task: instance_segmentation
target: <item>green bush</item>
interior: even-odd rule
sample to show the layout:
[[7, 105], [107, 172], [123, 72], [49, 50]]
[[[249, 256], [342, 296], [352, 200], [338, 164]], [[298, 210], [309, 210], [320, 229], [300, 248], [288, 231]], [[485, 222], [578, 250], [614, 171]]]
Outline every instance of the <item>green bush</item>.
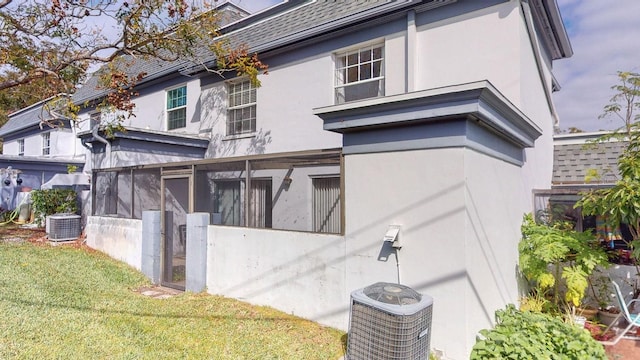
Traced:
[[575, 325], [566, 323], [559, 318], [544, 314], [517, 311], [514, 305], [508, 305], [506, 309], [496, 311], [496, 327], [491, 330], [481, 330], [480, 334], [484, 339], [479, 338], [471, 351], [470, 360], [483, 359], [607, 359], [603, 346], [592, 338], [588, 331]]
[[44, 218], [49, 215], [60, 213], [78, 213], [77, 197], [76, 192], [71, 189], [49, 189], [47, 190], [33, 190], [31, 193], [31, 200], [35, 215], [35, 221], [40, 224], [44, 224]]
[[[606, 253], [592, 233], [588, 231], [582, 232], [574, 231], [571, 224], [560, 222], [549, 224], [539, 224], [534, 221], [532, 215], [528, 214], [524, 217], [522, 227], [522, 238], [518, 245], [519, 253], [519, 266], [523, 274], [533, 287], [534, 293], [544, 296], [548, 294], [552, 296], [552, 300], [555, 307], [560, 309], [563, 300], [571, 306], [579, 306], [583, 300], [588, 284], [588, 277], [593, 273], [597, 266], [608, 266], [608, 259]], [[561, 288], [565, 288], [563, 299], [560, 298]], [[562, 281], [564, 286], [560, 286]]]

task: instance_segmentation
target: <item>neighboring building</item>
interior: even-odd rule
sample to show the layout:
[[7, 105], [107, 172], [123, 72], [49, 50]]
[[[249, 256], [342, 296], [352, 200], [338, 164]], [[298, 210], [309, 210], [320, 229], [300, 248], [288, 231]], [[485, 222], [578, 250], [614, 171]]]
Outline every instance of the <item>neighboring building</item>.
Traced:
[[[135, 118], [124, 123], [128, 130], [108, 140], [95, 124], [110, 116], [88, 108], [80, 113], [82, 143], [90, 149], [87, 158], [93, 170], [93, 212], [86, 229], [88, 244], [127, 262], [164, 285], [215, 293], [269, 306], [346, 330], [349, 322], [349, 292], [379, 281], [401, 282], [435, 298], [431, 344], [450, 358], [467, 359], [478, 330], [492, 326], [495, 310], [516, 302], [524, 290], [518, 287], [517, 261], [522, 215], [532, 211], [531, 195], [534, 189], [549, 189], [552, 177], [554, 124], [558, 124], [550, 93], [557, 88], [552, 73], [552, 61], [573, 55], [555, 1], [390, 0], [386, 1], [290, 1], [229, 24], [221, 33], [233, 44], [246, 43], [270, 68], [257, 90], [244, 78], [224, 79], [190, 63], [129, 62], [130, 71], [148, 73], [137, 88]], [[73, 98], [77, 104], [97, 102], [103, 95], [92, 78]], [[400, 225], [400, 250], [383, 240], [390, 225]], [[195, 213], [201, 213], [210, 225], [194, 226]], [[213, 66], [216, 59], [206, 58], [205, 65]]]
[[77, 129], [69, 119], [63, 118], [50, 113], [45, 106], [53, 97], [10, 114], [8, 122], [0, 129], [0, 136], [3, 140], [3, 153], [0, 157], [0, 169], [6, 169], [10, 167], [14, 170], [10, 180], [10, 184], [2, 183], [2, 199], [0, 206], [4, 209], [12, 209], [17, 205], [15, 201], [16, 193], [24, 189], [38, 189], [56, 174], [67, 174], [70, 166], [75, 167], [78, 171], [82, 171], [85, 164], [85, 150], [77, 136]]
[[594, 229], [601, 240], [613, 245], [619, 249], [626, 249], [623, 238], [630, 241], [632, 237], [625, 224], [615, 229], [604, 229], [604, 219], [600, 216], [584, 216], [579, 207], [575, 207], [576, 202], [582, 197], [581, 193], [595, 189], [612, 187], [619, 178], [618, 161], [628, 143], [614, 138], [604, 141], [599, 141], [600, 138], [611, 133], [606, 131], [596, 132], [555, 135], [554, 140], [554, 154], [552, 186], [550, 190], [539, 190], [535, 192], [535, 205], [538, 216], [549, 216], [575, 222], [577, 230], [583, 231], [589, 229]]

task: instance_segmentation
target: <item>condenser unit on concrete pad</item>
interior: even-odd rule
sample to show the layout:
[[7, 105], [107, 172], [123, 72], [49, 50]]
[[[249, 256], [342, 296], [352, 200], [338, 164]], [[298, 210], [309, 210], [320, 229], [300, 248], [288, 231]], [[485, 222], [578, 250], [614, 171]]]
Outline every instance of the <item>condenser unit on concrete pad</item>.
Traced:
[[50, 241], [68, 241], [77, 239], [81, 233], [81, 216], [73, 214], [56, 214], [46, 217], [46, 230], [47, 236]]
[[433, 299], [427, 295], [423, 295], [404, 285], [379, 282], [351, 293], [350, 317], [346, 360], [428, 360], [429, 356]]

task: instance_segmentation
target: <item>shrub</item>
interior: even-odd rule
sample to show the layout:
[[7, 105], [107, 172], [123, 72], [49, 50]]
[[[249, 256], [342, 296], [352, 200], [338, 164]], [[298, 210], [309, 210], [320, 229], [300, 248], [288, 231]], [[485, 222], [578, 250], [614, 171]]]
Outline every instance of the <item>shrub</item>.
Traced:
[[590, 232], [579, 232], [572, 230], [570, 225], [559, 222], [547, 225], [535, 223], [532, 216], [529, 214], [524, 217], [522, 227], [522, 238], [519, 244], [519, 265], [523, 274], [533, 287], [536, 293], [543, 296], [551, 293], [554, 306], [558, 308], [561, 304], [560, 294], [561, 290], [560, 283], [564, 280], [564, 300], [570, 305], [579, 306], [584, 296], [588, 283], [588, 277], [598, 265], [604, 266], [608, 264], [606, 252], [600, 247], [598, 242]]
[[566, 323], [558, 318], [543, 314], [518, 311], [514, 305], [508, 305], [506, 309], [496, 311], [496, 327], [491, 330], [481, 330], [480, 334], [484, 339], [479, 338], [472, 350], [470, 359], [564, 359], [607, 359], [604, 347], [590, 336], [589, 332], [573, 324]]
[[71, 189], [51, 189], [47, 190], [33, 190], [31, 193], [31, 199], [34, 210], [36, 223], [43, 224], [45, 216], [52, 215], [58, 213], [77, 213], [78, 209], [76, 192]]

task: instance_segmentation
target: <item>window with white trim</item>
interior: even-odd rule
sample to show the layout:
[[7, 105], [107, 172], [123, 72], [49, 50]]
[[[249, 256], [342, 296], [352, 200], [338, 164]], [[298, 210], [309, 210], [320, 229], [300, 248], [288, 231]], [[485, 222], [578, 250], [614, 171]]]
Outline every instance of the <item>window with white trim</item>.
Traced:
[[100, 125], [102, 116], [102, 114], [99, 110], [98, 112], [94, 112], [90, 114], [90, 123], [89, 130], [92, 130], [95, 126]]
[[256, 89], [248, 79], [243, 81], [228, 83], [228, 107], [227, 130], [227, 135], [238, 135], [256, 132]]
[[18, 149], [18, 156], [24, 156], [25, 148], [25, 140], [23, 139], [19, 139], [18, 141], [17, 139]]
[[379, 44], [335, 54], [336, 67], [335, 76], [335, 102], [339, 104], [352, 101], [375, 97], [384, 96], [384, 44]]
[[187, 94], [187, 90], [186, 85], [178, 88], [172, 89], [167, 91], [167, 129], [170, 130], [186, 127], [186, 116]]
[[42, 155], [50, 155], [50, 132], [48, 132], [42, 134]]

